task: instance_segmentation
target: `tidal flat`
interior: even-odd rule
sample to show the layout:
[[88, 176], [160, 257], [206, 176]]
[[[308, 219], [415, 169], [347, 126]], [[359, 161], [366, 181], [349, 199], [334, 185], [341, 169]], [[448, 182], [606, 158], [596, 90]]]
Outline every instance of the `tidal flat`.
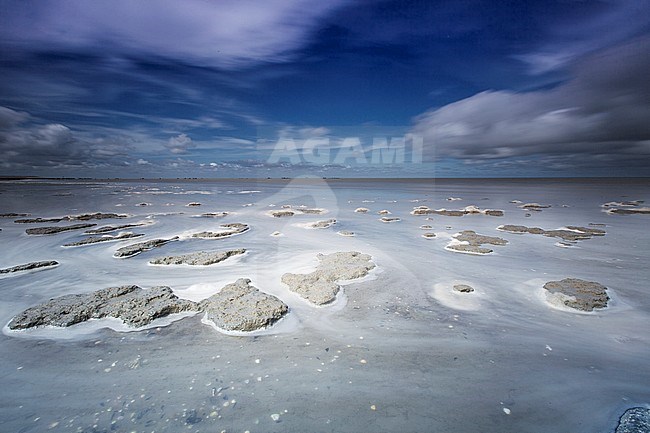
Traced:
[[[362, 432], [481, 431], [488, 432], [613, 432], [627, 410], [650, 406], [650, 288], [650, 216], [642, 211], [650, 198], [648, 179], [387, 180], [308, 179], [288, 180], [94, 181], [17, 180], [0, 182], [1, 274], [0, 419], [4, 430], [20, 432], [181, 432]], [[115, 317], [91, 318], [66, 327], [42, 326], [11, 330], [10, 321], [25, 311], [64, 296], [90, 294], [106, 288], [133, 285], [144, 290], [168, 286], [180, 302], [201, 303], [242, 278], [260, 292], [235, 313], [253, 315], [259, 298], [275, 302], [273, 320], [247, 322], [246, 331], [219, 328], [201, 308], [162, 315], [137, 328]], [[571, 307], [571, 294], [549, 296], [548, 283], [568, 279], [598, 283], [598, 300], [591, 311]], [[323, 305], [311, 302], [282, 281], [285, 274], [299, 275], [309, 291], [330, 290]], [[152, 261], [200, 256], [208, 253], [225, 258], [206, 265], [151, 266]], [[101, 226], [69, 228], [79, 215], [102, 215]], [[156, 249], [141, 248], [127, 260], [115, 258], [116, 252], [157, 239]], [[30, 230], [46, 226], [51, 235], [27, 235], [25, 224], [13, 222], [29, 214]], [[227, 315], [228, 299], [220, 299], [210, 314]], [[319, 268], [328, 255], [343, 258], [330, 268]], [[200, 203], [200, 211], [220, 218], [198, 218], [190, 203]], [[543, 203], [543, 210], [534, 212], [519, 203]], [[490, 249], [477, 254], [458, 254], [472, 247]], [[345, 258], [364, 257], [362, 272], [355, 272], [360, 263]], [[387, 225], [377, 215], [387, 215], [396, 222]], [[100, 236], [111, 242], [83, 241]], [[444, 212], [453, 196], [453, 211]], [[250, 323], [265, 324], [251, 332]]]

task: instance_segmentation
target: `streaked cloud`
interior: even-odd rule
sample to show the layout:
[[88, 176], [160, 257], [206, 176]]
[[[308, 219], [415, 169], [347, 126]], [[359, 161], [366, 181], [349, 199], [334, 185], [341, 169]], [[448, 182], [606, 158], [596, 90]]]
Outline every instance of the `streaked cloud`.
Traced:
[[[0, 159], [5, 173], [94, 176], [105, 167], [107, 174], [173, 176], [177, 173], [262, 173], [338, 171], [345, 175], [434, 175], [434, 169], [447, 175], [543, 172], [546, 168], [564, 172], [598, 166], [606, 175], [625, 166], [648, 167], [648, 119], [650, 107], [646, 75], [649, 65], [650, 3], [631, 0], [521, 2], [507, 3], [481, 0], [421, 2], [337, 0], [317, 3], [306, 0], [143, 1], [92, 2], [81, 0], [0, 0]], [[373, 138], [404, 136], [410, 129], [427, 137], [430, 164], [399, 165], [397, 160], [417, 160], [414, 141], [403, 154]], [[302, 150], [295, 164], [273, 162], [270, 156], [284, 137]], [[383, 151], [394, 164], [373, 168], [374, 155]], [[347, 137], [359, 137], [361, 148]]]
[[553, 89], [522, 93], [510, 91], [486, 91], [439, 108], [430, 110], [415, 118], [414, 133], [424, 135], [430, 161], [450, 157], [468, 162], [525, 157], [584, 159], [588, 160], [613, 159], [634, 160], [636, 164], [649, 164], [650, 157], [650, 85], [646, 75], [650, 69], [650, 38], [644, 37], [592, 55], [575, 66], [573, 79]]
[[222, 0], [217, 3], [199, 0], [174, 1], [166, 0], [151, 2], [120, 0], [105, 2], [39, 0], [16, 2], [6, 1], [2, 3], [2, 17], [0, 21], [0, 36], [3, 45], [31, 46], [35, 50], [53, 49], [67, 51], [93, 50], [101, 45], [103, 52], [123, 53], [184, 60], [190, 63], [223, 68], [239, 68], [266, 62], [281, 62], [290, 59], [293, 51], [302, 47], [309, 39], [315, 23], [344, 3], [344, 0], [332, 0], [325, 2], [314, 2], [306, 0], [269, 0], [262, 2], [250, 0]]
[[650, 24], [647, 18], [650, 14], [650, 2], [633, 0], [621, 0], [613, 2], [603, 1], [585, 2], [585, 6], [578, 17], [570, 2], [565, 2], [564, 7], [555, 12], [548, 12], [549, 17], [557, 14], [554, 20], [543, 29], [544, 35], [542, 42], [537, 44], [534, 50], [526, 53], [513, 55], [513, 57], [525, 63], [528, 67], [528, 72], [534, 75], [539, 75], [559, 70], [594, 52], [613, 45], [618, 45], [650, 30]]

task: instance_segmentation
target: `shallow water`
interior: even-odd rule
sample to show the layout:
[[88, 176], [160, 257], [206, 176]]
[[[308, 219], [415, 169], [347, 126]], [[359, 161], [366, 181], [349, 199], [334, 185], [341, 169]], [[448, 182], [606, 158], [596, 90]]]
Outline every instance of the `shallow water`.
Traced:
[[[625, 408], [650, 404], [650, 294], [648, 215], [609, 215], [600, 206], [608, 201], [650, 200], [650, 183], [636, 180], [449, 180], [443, 181], [329, 180], [314, 179], [297, 181], [129, 182], [0, 182], [0, 213], [27, 212], [38, 218], [95, 212], [127, 213], [127, 219], [94, 221], [100, 226], [146, 221], [154, 224], [129, 229], [146, 237], [66, 249], [60, 246], [83, 238], [82, 230], [47, 236], [26, 236], [25, 228], [63, 223], [15, 224], [12, 219], [0, 218], [0, 269], [36, 260], [58, 260], [60, 267], [0, 278], [0, 321], [3, 326], [24, 309], [63, 294], [88, 292], [115, 285], [170, 286], [181, 297], [199, 301], [240, 277], [248, 277], [257, 288], [281, 298], [290, 308], [290, 315], [271, 328], [244, 336], [226, 335], [202, 323], [202, 315], [157, 322], [150, 329], [127, 332], [114, 321], [98, 321], [61, 330], [48, 329], [0, 334], [0, 418], [4, 431], [27, 432], [111, 431], [170, 432], [402, 431], [579, 432], [612, 431]], [[284, 272], [309, 272], [317, 266], [316, 254], [354, 250], [370, 254], [378, 267], [366, 278], [346, 284], [334, 305], [315, 307], [289, 291], [279, 280]], [[610, 307], [592, 314], [554, 308], [544, 298], [543, 283], [568, 277], [597, 281], [609, 287]], [[497, 231], [499, 224], [519, 224], [550, 229], [592, 223], [605, 224], [606, 236], [580, 241], [570, 248], [558, 248], [556, 238]], [[152, 258], [204, 250], [222, 250], [244, 247], [248, 253], [205, 268], [148, 266]], [[452, 235], [464, 229], [509, 240], [486, 257], [445, 251]], [[468, 215], [461, 217], [409, 215], [413, 206], [458, 209], [471, 205], [505, 211], [505, 216]], [[178, 236], [181, 240], [125, 260], [111, 257], [116, 248], [145, 240]], [[221, 240], [191, 239], [191, 233], [217, 230], [222, 223], [250, 223], [251, 231]], [[275, 218], [267, 214], [287, 204], [328, 209], [326, 214]], [[553, 207], [528, 214], [510, 200], [548, 204]], [[329, 229], [305, 229], [303, 224], [333, 218], [338, 222]], [[454, 293], [451, 287], [460, 283], [473, 285], [475, 293]], [[383, 208], [402, 221], [391, 223], [379, 222]], [[432, 225], [437, 238], [422, 239], [422, 224]], [[225, 218], [197, 218], [198, 213], [229, 211]], [[355, 237], [338, 236], [340, 230], [354, 231]], [[358, 206], [371, 209], [367, 214], [353, 213]]]

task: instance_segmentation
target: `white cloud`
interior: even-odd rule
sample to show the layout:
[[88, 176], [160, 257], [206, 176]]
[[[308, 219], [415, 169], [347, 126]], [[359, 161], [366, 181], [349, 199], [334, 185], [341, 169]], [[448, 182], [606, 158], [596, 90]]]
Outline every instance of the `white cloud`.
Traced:
[[171, 137], [166, 145], [166, 146], [172, 153], [176, 154], [180, 154], [187, 153], [188, 150], [195, 147], [195, 145], [190, 137], [185, 134], [180, 134], [177, 136]]
[[73, 49], [85, 49], [100, 45], [105, 50], [126, 50], [132, 52], [144, 52], [158, 56], [187, 60], [205, 65], [234, 68], [267, 61], [275, 62], [289, 59], [292, 51], [302, 47], [308, 40], [312, 29], [323, 17], [342, 4], [345, 0], [330, 0], [326, 2], [315, 2], [307, 0], [267, 0], [263, 2], [250, 0], [221, 0], [217, 2], [198, 0], [159, 0], [154, 3], [125, 0], [114, 0], [110, 2], [91, 2], [83, 0], [62, 1], [44, 0], [26, 5], [21, 2], [3, 5], [4, 19], [0, 20], [0, 40], [10, 44], [31, 44], [38, 48], [45, 46]]
[[513, 157], [554, 157], [567, 156], [597, 161], [622, 159], [640, 164], [647, 163], [650, 158], [650, 150], [646, 144], [650, 138], [650, 84], [647, 79], [647, 72], [650, 68], [650, 38], [644, 38], [594, 55], [586, 59], [574, 69], [574, 79], [554, 89], [522, 93], [507, 91], [486, 91], [445, 106], [427, 111], [416, 118], [413, 132], [424, 136], [428, 149], [428, 159], [456, 158], [468, 162]]
[[568, 51], [541, 52], [537, 52], [513, 56], [517, 59], [527, 64], [531, 75], [539, 75], [559, 69], [565, 66], [572, 61], [581, 53]]
[[31, 157], [34, 157], [41, 153], [46, 154], [68, 148], [74, 141], [71, 130], [65, 126], [60, 124], [48, 124], [46, 125], [29, 127], [25, 128], [3, 128], [0, 132], [0, 149], [5, 150], [14, 150], [18, 152], [27, 154]]
[[72, 131], [66, 126], [59, 124], [48, 124], [36, 130], [36, 131], [32, 138], [37, 145], [44, 147], [62, 147], [73, 142]]

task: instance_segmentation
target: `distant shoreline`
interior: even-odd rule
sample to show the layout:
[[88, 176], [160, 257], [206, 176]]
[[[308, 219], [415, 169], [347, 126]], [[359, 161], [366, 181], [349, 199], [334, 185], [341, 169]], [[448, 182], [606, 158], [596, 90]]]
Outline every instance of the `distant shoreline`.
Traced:
[[393, 180], [415, 181], [448, 180], [530, 180], [534, 179], [545, 180], [580, 180], [613, 179], [646, 179], [650, 180], [650, 176], [618, 176], [552, 177], [438, 177], [320, 177], [314, 176], [282, 177], [216, 177], [212, 178], [208, 177], [199, 178], [195, 177], [179, 177], [121, 178], [117, 177], [113, 178], [97, 177], [59, 177], [37, 176], [26, 175], [24, 176], [0, 175], [0, 180], [56, 180], [69, 181], [73, 180], [82, 181], [94, 180], [111, 181], [206, 181], [254, 180], [259, 181], [274, 180], [272, 181], [281, 180], [287, 181], [305, 179], [358, 181]]
[[633, 182], [650, 182], [650, 177], [514, 177], [509, 178], [505, 177], [469, 178], [458, 177], [422, 178], [418, 177], [410, 178], [353, 178], [333, 177], [257, 178], [253, 177], [231, 178], [100, 178], [78, 177], [49, 177], [27, 176], [0, 176], [0, 182], [23, 181], [32, 181], [37, 182], [41, 181], [80, 182], [119, 182], [130, 183], [134, 182], [171, 183], [208, 183], [231, 182], [235, 181], [242, 182], [273, 183], [303, 182], [310, 183], [323, 181], [332, 182], [384, 182], [388, 181], [401, 183], [460, 182], [465, 182], [469, 183], [490, 181], [499, 183], [503, 182], [512, 183], [536, 181], [548, 183], [567, 182], [583, 183], [588, 182], [628, 183]]

